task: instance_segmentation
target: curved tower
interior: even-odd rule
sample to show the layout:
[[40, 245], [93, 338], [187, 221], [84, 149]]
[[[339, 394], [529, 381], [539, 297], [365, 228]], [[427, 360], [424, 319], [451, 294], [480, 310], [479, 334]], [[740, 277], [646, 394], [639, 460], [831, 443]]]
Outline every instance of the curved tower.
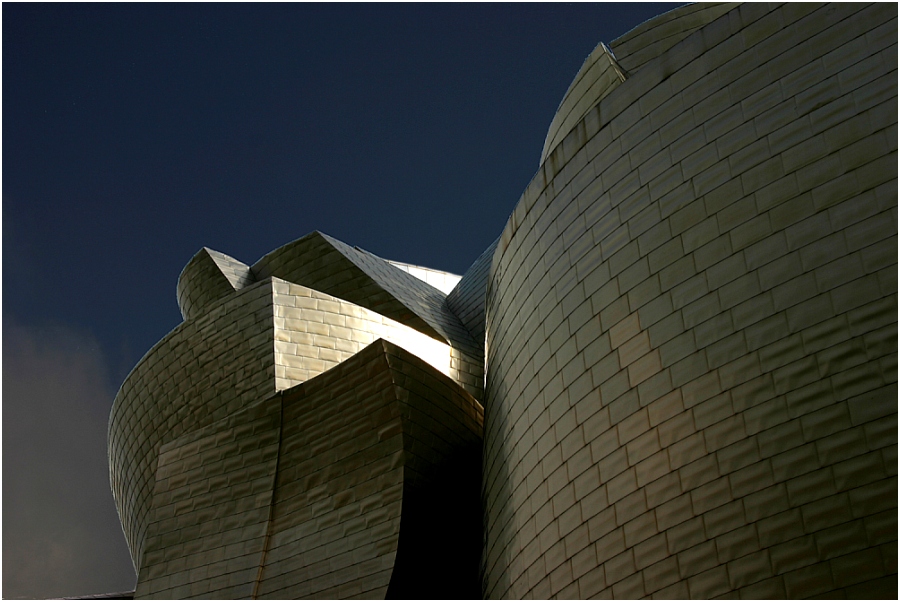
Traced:
[[484, 475], [485, 522], [484, 583], [487, 597], [716, 597], [896, 596], [897, 45], [896, 5], [691, 5], [658, 17], [591, 54], [567, 93], [548, 133], [540, 168], [508, 221], [495, 252], [487, 290], [487, 362]]

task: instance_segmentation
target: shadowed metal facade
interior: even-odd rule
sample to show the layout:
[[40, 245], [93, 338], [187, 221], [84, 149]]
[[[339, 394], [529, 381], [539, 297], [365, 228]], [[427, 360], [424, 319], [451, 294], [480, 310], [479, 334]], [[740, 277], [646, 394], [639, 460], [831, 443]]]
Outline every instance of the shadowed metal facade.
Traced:
[[896, 597], [897, 513], [897, 238], [897, 5], [715, 5], [688, 5], [649, 21], [590, 55], [567, 92], [548, 131], [539, 168], [498, 239], [461, 277], [381, 259], [316, 232], [274, 251], [252, 266], [204, 248], [190, 261], [178, 282], [178, 299], [185, 321], [142, 358], [117, 395], [110, 421], [111, 484], [138, 574], [136, 597], [696, 597]]
[[[136, 597], [346, 597], [423, 596], [434, 581], [447, 582], [448, 595], [467, 597], [479, 594], [478, 561], [480, 544], [479, 475], [483, 410], [472, 393], [482, 396], [482, 357], [464, 326], [443, 304], [444, 294], [408, 273], [416, 266], [399, 267], [315, 232], [270, 254], [251, 267], [204, 248], [186, 266], [178, 282], [178, 297], [185, 321], [148, 352], [126, 380], [116, 398], [110, 420], [111, 484], [138, 575]], [[423, 534], [439, 537], [445, 544], [436, 548]], [[429, 521], [432, 511], [443, 517], [437, 525]]]

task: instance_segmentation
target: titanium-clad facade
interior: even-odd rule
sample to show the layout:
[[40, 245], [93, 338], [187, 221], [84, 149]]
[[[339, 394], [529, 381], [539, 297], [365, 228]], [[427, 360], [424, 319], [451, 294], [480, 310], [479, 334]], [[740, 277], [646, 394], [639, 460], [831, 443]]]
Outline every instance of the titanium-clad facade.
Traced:
[[[315, 232], [247, 266], [223, 254], [203, 248], [186, 266], [176, 287], [185, 321], [148, 352], [121, 387], [111, 412], [109, 445], [111, 485], [138, 576], [135, 596], [156, 598], [423, 597], [434, 582], [446, 582], [448, 595], [467, 598], [480, 594], [478, 563], [480, 545], [479, 474], [483, 409], [469, 391], [482, 395], [482, 356], [455, 315], [443, 307], [444, 294], [409, 274], [416, 269], [442, 281], [454, 276], [403, 264], [401, 268]], [[431, 510], [442, 516], [440, 523], [431, 522]]]
[[[896, 5], [755, 5], [686, 7], [649, 22], [589, 58], [559, 109], [571, 116], [590, 106], [581, 119], [560, 118], [567, 132], [550, 131], [541, 168], [511, 216], [493, 259], [487, 302], [487, 366], [484, 489], [486, 519], [485, 592], [489, 597], [744, 597], [896, 597], [897, 46]], [[669, 46], [653, 46], [660, 39], [678, 41]]]
[[564, 97], [548, 131], [539, 169], [500, 235], [463, 277], [385, 260], [316, 232], [279, 248], [251, 266], [204, 248], [186, 266], [176, 287], [184, 321], [146, 355], [122, 385], [109, 420], [111, 485], [138, 575], [135, 597], [621, 597], [896, 597], [897, 507], [897, 70], [897, 5], [689, 5], [658, 17], [591, 53]]

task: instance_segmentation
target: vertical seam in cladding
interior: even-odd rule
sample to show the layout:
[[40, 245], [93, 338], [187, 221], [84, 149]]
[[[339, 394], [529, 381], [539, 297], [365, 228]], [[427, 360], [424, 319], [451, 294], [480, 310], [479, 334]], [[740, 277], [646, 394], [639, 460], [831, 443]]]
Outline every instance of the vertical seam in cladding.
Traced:
[[276, 493], [277, 481], [279, 470], [283, 439], [284, 421], [284, 396], [283, 392], [278, 392], [279, 404], [279, 414], [278, 439], [276, 452], [275, 469], [273, 473], [271, 494], [268, 511], [266, 533], [264, 539], [257, 575], [254, 581], [251, 599], [258, 599], [259, 589], [261, 583], [264, 575], [264, 570], [273, 529], [274, 521], [274, 510]]

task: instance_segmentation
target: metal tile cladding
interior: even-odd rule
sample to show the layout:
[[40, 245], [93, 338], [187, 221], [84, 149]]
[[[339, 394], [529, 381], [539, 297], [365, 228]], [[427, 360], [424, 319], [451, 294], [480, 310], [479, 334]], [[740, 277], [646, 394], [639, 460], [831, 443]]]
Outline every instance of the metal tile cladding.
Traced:
[[896, 4], [697, 4], [660, 15], [591, 53], [561, 102], [546, 137], [540, 165], [499, 237], [462, 277], [380, 258], [316, 232], [274, 251], [251, 266], [204, 248], [185, 267], [176, 290], [185, 321], [149, 351], [122, 385], [110, 416], [109, 447], [111, 485], [138, 575], [135, 597], [748, 598], [897, 598], [897, 8]]

